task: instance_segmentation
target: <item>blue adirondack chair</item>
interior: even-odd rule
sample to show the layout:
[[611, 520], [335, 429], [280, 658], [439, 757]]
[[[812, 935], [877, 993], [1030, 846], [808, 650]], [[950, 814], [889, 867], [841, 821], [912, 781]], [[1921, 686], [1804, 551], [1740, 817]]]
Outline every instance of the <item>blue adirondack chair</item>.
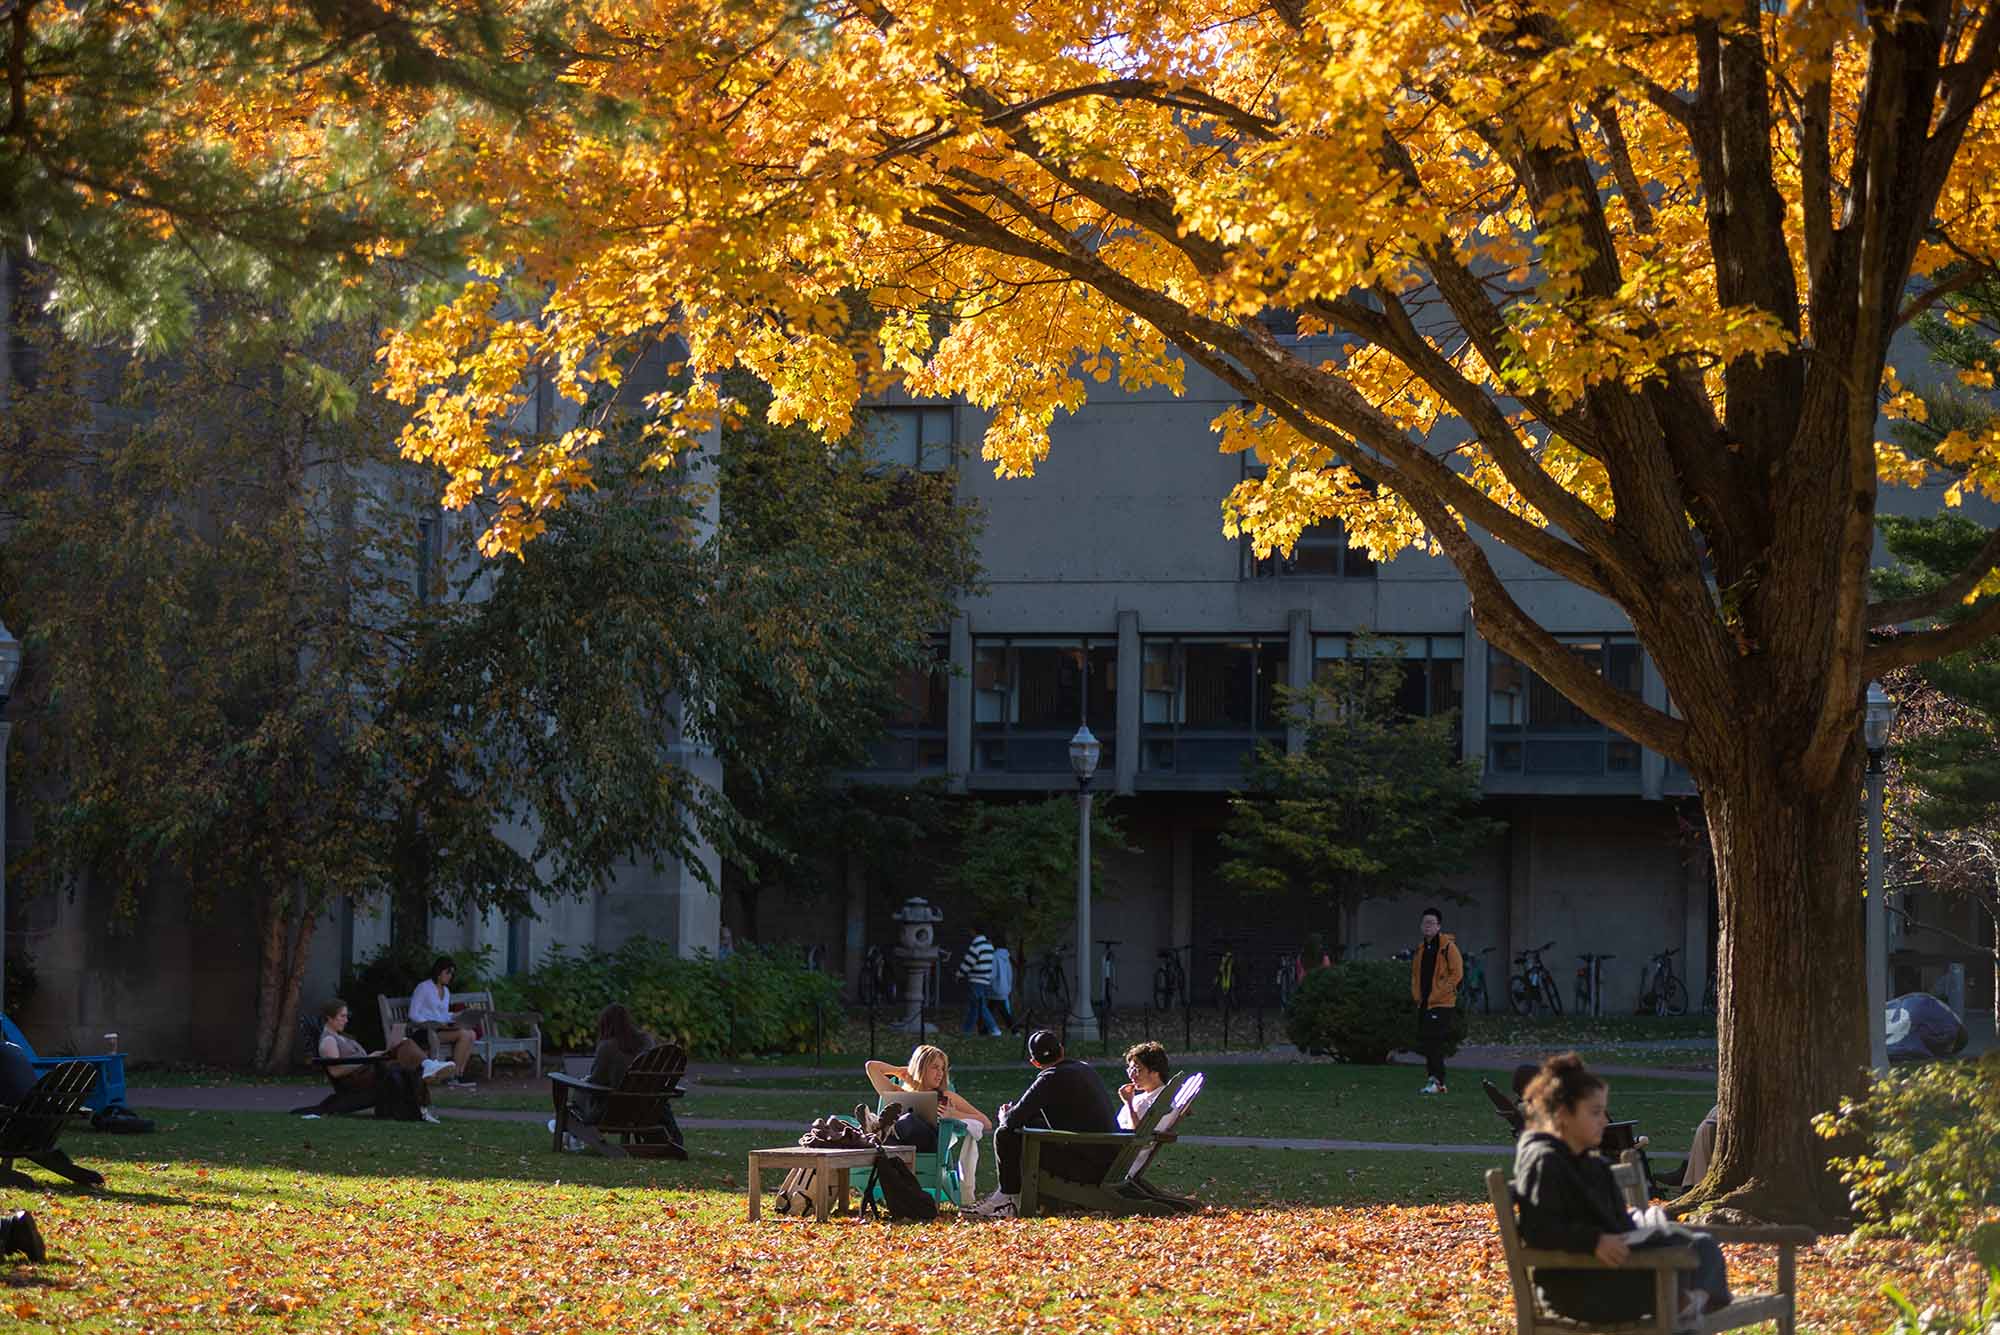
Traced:
[[94, 1114], [114, 1107], [123, 1108], [125, 1101], [126, 1085], [123, 1053], [45, 1058], [37, 1055], [35, 1050], [11, 1019], [0, 1013], [0, 1037], [22, 1048], [37, 1073], [44, 1074], [70, 1062], [89, 1063], [96, 1071], [97, 1079], [84, 1105]]

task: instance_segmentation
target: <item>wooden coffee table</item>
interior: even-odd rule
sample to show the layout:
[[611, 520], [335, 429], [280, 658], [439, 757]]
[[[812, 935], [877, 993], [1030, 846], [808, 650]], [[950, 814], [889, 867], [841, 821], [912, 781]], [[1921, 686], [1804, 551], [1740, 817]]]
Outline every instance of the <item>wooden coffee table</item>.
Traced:
[[[837, 1184], [840, 1213], [849, 1210], [850, 1170], [871, 1168], [878, 1152], [875, 1148], [861, 1149], [808, 1148], [795, 1146], [752, 1150], [748, 1154], [748, 1219], [755, 1222], [761, 1217], [762, 1174], [767, 1171], [808, 1167], [814, 1169], [810, 1194], [816, 1220], [828, 1220], [833, 1190]], [[906, 1161], [913, 1169], [916, 1151], [912, 1145], [890, 1145], [881, 1150]]]

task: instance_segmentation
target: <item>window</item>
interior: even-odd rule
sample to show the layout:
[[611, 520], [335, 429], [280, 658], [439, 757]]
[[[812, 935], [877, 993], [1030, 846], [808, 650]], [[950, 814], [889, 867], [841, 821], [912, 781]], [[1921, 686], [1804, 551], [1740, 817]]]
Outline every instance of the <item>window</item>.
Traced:
[[1115, 756], [1116, 702], [1116, 639], [1015, 637], [975, 639], [973, 667], [974, 769], [989, 772], [1069, 774], [1068, 743], [1080, 724], [1087, 724], [1102, 744], [1100, 768], [1109, 769]]
[[[1589, 716], [1527, 667], [1499, 649], [1489, 645], [1488, 768], [1496, 772], [1556, 775], [1638, 775], [1640, 747]], [[1643, 690], [1643, 652], [1631, 635], [1559, 636], [1575, 659], [1619, 689], [1637, 697]]]
[[1336, 520], [1323, 520], [1302, 530], [1291, 554], [1286, 556], [1275, 550], [1263, 559], [1250, 558], [1250, 577], [1255, 579], [1278, 578], [1373, 578], [1377, 571], [1376, 563], [1364, 551], [1350, 546], [1344, 526]]
[[884, 733], [869, 747], [869, 762], [873, 768], [910, 772], [942, 771], [947, 766], [947, 729], [949, 669], [949, 648], [944, 640], [932, 641], [929, 665], [908, 667], [900, 673], [896, 684], [897, 708], [885, 721]]
[[1282, 742], [1286, 725], [1278, 688], [1288, 684], [1288, 643], [1284, 637], [1224, 638], [1148, 638], [1143, 642], [1141, 721], [1143, 726], [1141, 768], [1150, 772], [1237, 773], [1259, 740]]
[[861, 426], [869, 439], [869, 456], [883, 465], [930, 472], [946, 470], [954, 461], [953, 409], [948, 406], [895, 406], [862, 410]]
[[[1459, 636], [1379, 635], [1361, 641], [1370, 647], [1370, 654], [1402, 676], [1396, 701], [1400, 712], [1411, 717], [1431, 716], [1462, 709], [1464, 685], [1463, 638]], [[1326, 664], [1346, 658], [1356, 650], [1353, 637], [1345, 634], [1316, 636], [1314, 642], [1316, 680], [1322, 673]]]

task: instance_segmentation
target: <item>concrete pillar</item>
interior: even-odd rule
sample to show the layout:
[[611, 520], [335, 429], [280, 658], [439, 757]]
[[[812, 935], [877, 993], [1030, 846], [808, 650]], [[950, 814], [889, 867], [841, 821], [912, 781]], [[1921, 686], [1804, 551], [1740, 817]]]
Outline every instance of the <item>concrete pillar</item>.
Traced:
[[952, 674], [948, 687], [947, 716], [947, 779], [949, 792], [962, 794], [967, 791], [969, 773], [972, 767], [972, 754], [974, 719], [973, 651], [969, 617], [963, 611], [952, 616], [949, 634], [949, 654]]
[[1116, 743], [1113, 772], [1115, 792], [1121, 796], [1134, 793], [1141, 749], [1142, 659], [1143, 655], [1137, 610], [1124, 609], [1117, 613]]
[[[1194, 927], [1193, 831], [1182, 825], [1176, 825], [1172, 832], [1171, 900], [1169, 946], [1182, 946], [1192, 943]], [[1184, 958], [1183, 964], [1192, 964]]]
[[[1667, 762], [1665, 756], [1646, 748], [1641, 749], [1641, 772], [1642, 796], [1649, 800], [1659, 800], [1662, 796]], [[1667, 688], [1652, 655], [1642, 650], [1642, 698], [1645, 703], [1663, 712], [1668, 708]]]
[[[1291, 609], [1288, 613], [1288, 669], [1286, 686], [1301, 693], [1311, 685], [1315, 666], [1311, 610], [1305, 609]], [[1305, 728], [1296, 721], [1287, 725], [1286, 744], [1288, 752], [1297, 753], [1305, 748]]]
[[1487, 728], [1489, 665], [1486, 645], [1476, 628], [1469, 609], [1463, 620], [1464, 664], [1464, 691], [1461, 724], [1463, 758], [1484, 763], [1487, 752]]
[[843, 947], [843, 972], [846, 996], [859, 996], [858, 986], [866, 943], [867, 880], [861, 860], [850, 852], [844, 857], [845, 901]]

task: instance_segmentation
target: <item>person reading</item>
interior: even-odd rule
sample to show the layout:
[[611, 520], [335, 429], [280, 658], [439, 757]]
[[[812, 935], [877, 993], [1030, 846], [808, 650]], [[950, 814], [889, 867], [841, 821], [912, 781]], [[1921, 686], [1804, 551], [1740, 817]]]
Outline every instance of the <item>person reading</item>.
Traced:
[[[353, 1065], [329, 1064], [325, 1069], [337, 1093], [373, 1093], [379, 1108], [385, 1106], [414, 1108], [418, 1119], [435, 1124], [439, 1120], [431, 1108], [427, 1081], [450, 1070], [449, 1063], [427, 1059], [422, 1046], [406, 1036], [385, 1053], [394, 1060], [384, 1064], [355, 1060]], [[386, 1054], [372, 1054], [345, 1033], [351, 1015], [346, 1001], [333, 997], [322, 1006], [323, 1024], [316, 1055], [331, 1063]]]
[[[1029, 1127], [1082, 1132], [1110, 1132], [1116, 1130], [1116, 1109], [1108, 1089], [1085, 1062], [1066, 1057], [1061, 1039], [1053, 1030], [1041, 1029], [1030, 1035], [1026, 1051], [1037, 1073], [1021, 1097], [1001, 1107], [995, 1126], [994, 1139], [1001, 1186], [971, 1208], [989, 1219], [1014, 1217], [1018, 1212], [1022, 1180], [1023, 1130]], [[1040, 1163], [1051, 1173], [1076, 1181], [1099, 1181], [1117, 1151], [1115, 1146], [1049, 1146], [1045, 1147]]]
[[443, 1044], [450, 1046], [453, 1073], [449, 1083], [454, 1088], [465, 1087], [464, 1079], [473, 1045], [479, 1037], [478, 1025], [485, 1016], [451, 1001], [450, 985], [455, 977], [455, 962], [450, 956], [439, 956], [433, 963], [429, 976], [415, 985], [411, 995], [408, 1012], [411, 1025], [428, 1027]]
[[1169, 1060], [1163, 1046], [1157, 1042], [1143, 1042], [1128, 1049], [1124, 1055], [1128, 1083], [1122, 1086], [1118, 1092], [1120, 1104], [1117, 1114], [1118, 1129], [1133, 1131], [1157, 1099], [1171, 1073]]
[[[1608, 1086], [1572, 1052], [1547, 1059], [1522, 1095], [1528, 1126], [1516, 1147], [1514, 1191], [1520, 1206], [1520, 1234], [1529, 1247], [1593, 1254], [1607, 1266], [1623, 1265], [1635, 1248], [1689, 1245], [1695, 1252], [1698, 1267], [1681, 1275], [1679, 1320], [1686, 1321], [1731, 1302], [1723, 1254], [1713, 1238], [1668, 1225], [1645, 1224], [1631, 1216], [1608, 1162], [1595, 1152], [1608, 1124]], [[1537, 1268], [1536, 1281], [1548, 1306], [1565, 1317], [1595, 1323], [1636, 1321], [1651, 1314], [1655, 1299], [1651, 1272]]]

